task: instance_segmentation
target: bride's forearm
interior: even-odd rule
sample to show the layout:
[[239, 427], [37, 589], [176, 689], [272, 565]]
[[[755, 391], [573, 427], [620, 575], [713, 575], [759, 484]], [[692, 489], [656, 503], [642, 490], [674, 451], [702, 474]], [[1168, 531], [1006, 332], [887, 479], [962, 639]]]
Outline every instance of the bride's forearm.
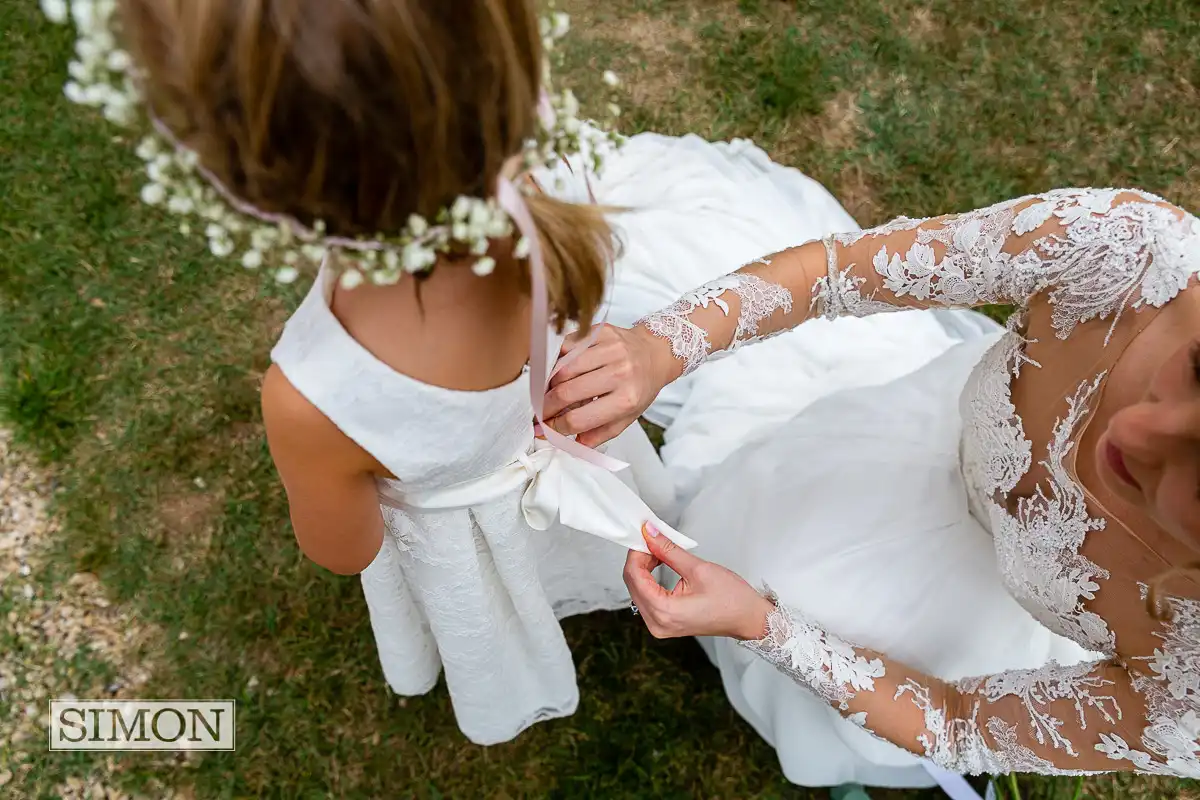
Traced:
[[1144, 703], [1127, 669], [1107, 661], [1061, 666], [1053, 662], [1036, 670], [1012, 670], [955, 682], [942, 681], [883, 654], [843, 640], [797, 610], [776, 602], [776, 609], [768, 616], [766, 636], [741, 644], [871, 734], [961, 775], [1014, 773], [1073, 774], [1135, 769], [1168, 773], [1191, 769], [1180, 763], [1162, 763], [1126, 743], [1141, 741], [1150, 720], [1122, 711], [1122, 706], [1131, 711]]
[[736, 272], [721, 277], [685, 295], [673, 304], [640, 320], [636, 325], [670, 344], [670, 355], [676, 361], [670, 378], [687, 374], [716, 355], [730, 352], [745, 344], [767, 338], [790, 329], [809, 319], [815, 308], [814, 298], [828, 273], [825, 248], [819, 240], [755, 260]]

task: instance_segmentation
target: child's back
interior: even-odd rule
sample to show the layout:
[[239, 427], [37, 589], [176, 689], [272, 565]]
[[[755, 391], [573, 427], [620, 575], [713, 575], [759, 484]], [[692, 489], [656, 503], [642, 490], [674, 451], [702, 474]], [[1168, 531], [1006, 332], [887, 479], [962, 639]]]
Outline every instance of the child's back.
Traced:
[[[521, 511], [528, 476], [486, 479], [527, 454], [533, 441], [528, 372], [521, 367], [528, 344], [528, 316], [519, 294], [508, 298], [514, 311], [506, 321], [500, 308], [484, 330], [469, 333], [477, 318], [461, 309], [476, 307], [481, 317], [491, 316], [491, 301], [473, 286], [431, 278], [420, 295], [426, 318], [389, 316], [390, 304], [405, 305], [401, 298], [339, 292], [324, 274], [288, 325], [272, 355], [275, 365], [263, 399], [273, 442], [315, 439], [326, 443], [327, 459], [307, 458], [293, 469], [312, 475], [296, 478], [303, 483], [330, 477], [330, 464], [353, 463], [355, 449], [364, 454], [358, 468], [395, 478], [385, 486], [391, 504], [384, 508], [385, 532], [381, 549], [362, 577], [385, 675], [395, 692], [409, 696], [430, 690], [444, 667], [460, 726], [474, 742], [503, 742], [538, 720], [571, 714], [577, 702], [574, 667], [556, 617], [629, 604], [621, 576], [624, 550], [604, 540], [555, 525], [544, 531], [531, 529]], [[306, 513], [305, 489], [288, 485], [294, 515]], [[328, 504], [334, 495], [327, 486], [314, 504]], [[491, 372], [493, 389], [477, 377]], [[639, 455], [652, 460], [648, 445]]]

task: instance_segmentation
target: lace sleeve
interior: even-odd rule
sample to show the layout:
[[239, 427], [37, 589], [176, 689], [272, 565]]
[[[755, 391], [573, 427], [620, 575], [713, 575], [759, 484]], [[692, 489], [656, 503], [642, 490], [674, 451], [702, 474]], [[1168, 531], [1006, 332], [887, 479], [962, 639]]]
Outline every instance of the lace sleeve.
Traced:
[[1038, 294], [1048, 293], [1056, 333], [1064, 340], [1079, 323], [1095, 319], [1117, 321], [1124, 308], [1160, 307], [1180, 292], [1200, 269], [1200, 221], [1159, 198], [1139, 191], [1072, 189], [1021, 198], [971, 212], [928, 219], [901, 218], [872, 230], [838, 235], [767, 256], [686, 295], [671, 306], [640, 321], [652, 334], [668, 339], [685, 375], [711, 356], [787, 330], [814, 316], [857, 316], [906, 308], [965, 307], [1002, 303], [1023, 306]]
[[953, 683], [936, 680], [882, 655], [841, 640], [792, 609], [779, 605], [768, 619], [768, 635], [744, 645], [868, 731], [956, 773], [969, 775], [1026, 772], [1045, 774], [1082, 774], [1126, 770], [1193, 778], [1200, 777], [1197, 707], [1200, 675], [1195, 672], [1197, 653], [1188, 649], [1200, 628], [1172, 626], [1146, 672], [1137, 672], [1110, 661], [1067, 666], [1052, 664], [1037, 670], [1015, 670]]

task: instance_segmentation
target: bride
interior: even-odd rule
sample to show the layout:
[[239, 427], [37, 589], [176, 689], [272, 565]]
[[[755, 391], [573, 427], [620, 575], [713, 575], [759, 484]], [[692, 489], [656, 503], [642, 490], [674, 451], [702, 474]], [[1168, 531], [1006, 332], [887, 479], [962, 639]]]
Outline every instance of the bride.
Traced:
[[[926, 783], [918, 758], [953, 772], [1074, 774], [1121, 770], [1200, 778], [1200, 591], [1194, 568], [1200, 543], [1200, 294], [1200, 220], [1158, 198], [1136, 190], [1059, 190], [966, 213], [921, 220], [902, 218], [867, 232], [837, 234], [771, 255], [693, 291], [629, 329], [608, 327], [590, 351], [556, 375], [548, 412], [556, 429], [597, 443], [620, 431], [682, 374], [695, 381], [685, 402], [670, 414], [664, 458], [688, 500], [678, 526], [701, 544], [695, 554], [682, 552], [647, 528], [651, 554], [630, 554], [625, 577], [643, 619], [656, 637], [698, 636], [720, 669], [731, 703], [777, 750], [788, 779], [813, 786], [852, 781], [895, 787]], [[925, 307], [975, 307], [990, 302], [1018, 306], [1008, 331], [981, 332], [934, 355], [926, 365], [885, 384], [840, 388], [854, 379], [838, 378], [821, 398], [789, 396], [794, 351], [759, 344], [735, 358], [694, 371], [712, 358], [818, 317], [834, 318]], [[670, 592], [650, 576], [662, 562], [682, 577]], [[703, 452], [699, 467], [679, 463]]]

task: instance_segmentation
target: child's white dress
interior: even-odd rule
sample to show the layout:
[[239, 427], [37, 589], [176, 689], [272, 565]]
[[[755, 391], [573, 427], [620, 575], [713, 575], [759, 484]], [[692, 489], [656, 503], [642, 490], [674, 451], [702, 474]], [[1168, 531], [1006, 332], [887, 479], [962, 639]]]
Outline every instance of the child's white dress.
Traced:
[[[537, 531], [527, 521], [522, 504], [537, 466], [530, 461], [529, 474], [506, 480], [534, 448], [528, 369], [509, 385], [486, 391], [460, 391], [431, 386], [397, 372], [374, 357], [348, 334], [329, 308], [334, 276], [324, 271], [288, 324], [271, 357], [298, 391], [399, 479], [380, 483], [386, 532], [381, 552], [361, 576], [385, 678], [396, 693], [411, 696], [430, 691], [444, 670], [460, 728], [476, 744], [507, 742], [536, 721], [573, 714], [578, 701], [574, 664], [557, 619], [575, 614], [628, 607], [629, 599], [621, 574], [626, 549], [603, 539], [555, 524]], [[642, 430], [634, 427], [607, 452], [632, 465], [618, 476], [667, 513], [671, 495], [654, 451]]]

